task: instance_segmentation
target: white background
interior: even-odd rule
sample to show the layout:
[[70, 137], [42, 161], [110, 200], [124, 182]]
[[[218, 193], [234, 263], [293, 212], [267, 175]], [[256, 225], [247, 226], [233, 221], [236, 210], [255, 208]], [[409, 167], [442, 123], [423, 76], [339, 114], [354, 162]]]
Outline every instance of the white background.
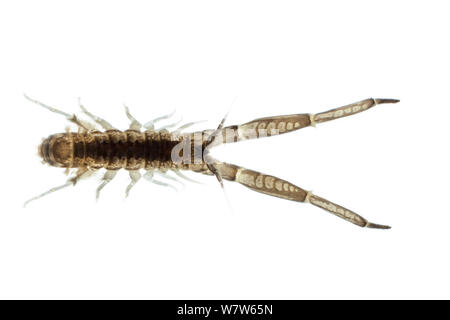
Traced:
[[[447, 1], [240, 1], [3, 1], [0, 5], [0, 99], [2, 114], [1, 138], [0, 298], [236, 298], [449, 298], [450, 275], [449, 242], [450, 238], [448, 129], [450, 56], [448, 6]], [[78, 112], [77, 97], [81, 97], [85, 107], [123, 129], [128, 128], [122, 105], [125, 101], [139, 120], [145, 121], [176, 109], [187, 121], [210, 120], [194, 129], [215, 128], [235, 99], [227, 124], [241, 123], [263, 116], [297, 113], [315, 113], [371, 97], [402, 99], [397, 105], [382, 105], [364, 113], [281, 136], [220, 147], [213, 152], [217, 158], [286, 179], [314, 193], [352, 209], [373, 222], [392, 225], [392, 230], [361, 229], [313, 206], [266, 196], [232, 183], [225, 184], [233, 209], [231, 213], [215, 178], [190, 174], [205, 185], [188, 184], [180, 193], [141, 180], [124, 202], [124, 191], [129, 179], [124, 171], [105, 189], [96, 205], [95, 192], [99, 176], [21, 208], [25, 200], [65, 181], [63, 170], [42, 165], [36, 153], [41, 138], [64, 130], [67, 121], [23, 99], [23, 93], [69, 112]]]

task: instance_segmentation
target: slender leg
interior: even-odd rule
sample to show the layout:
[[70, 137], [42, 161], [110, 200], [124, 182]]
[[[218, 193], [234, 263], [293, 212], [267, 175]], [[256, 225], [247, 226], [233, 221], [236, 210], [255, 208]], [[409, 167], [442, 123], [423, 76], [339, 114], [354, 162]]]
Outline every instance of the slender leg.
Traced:
[[165, 115], [154, 119], [144, 124], [144, 128], [148, 130], [154, 130], [154, 127], [155, 123], [159, 122], [159, 121], [167, 119], [171, 117], [175, 114], [176, 110], [174, 110], [169, 114]]
[[163, 127], [158, 128], [158, 130], [162, 130], [169, 129], [175, 127], [181, 123], [183, 119], [182, 118], [181, 116], [180, 119], [177, 121], [173, 123], [167, 125], [161, 126]]
[[189, 127], [190, 127], [196, 124], [206, 122], [206, 120], [202, 120], [200, 121], [190, 122], [181, 126], [175, 130], [173, 131], [176, 133], [178, 133]]
[[79, 98], [78, 97], [79, 106], [83, 112], [84, 113], [88, 116], [94, 121], [98, 124], [105, 130], [113, 130], [115, 129], [110, 123], [103, 119], [94, 115], [88, 111], [87, 110], [81, 103], [81, 99]]
[[56, 187], [54, 187], [47, 191], [26, 201], [23, 206], [26, 207], [29, 203], [33, 201], [41, 198], [47, 195], [72, 185], [75, 186], [77, 182], [83, 179], [87, 178], [92, 175], [95, 171], [89, 170], [85, 168], [79, 168], [75, 176], [67, 180], [68, 181], [64, 184]]
[[175, 191], [178, 192], [179, 190], [175, 187], [174, 186], [164, 182], [154, 179], [153, 178], [152, 183], [153, 183], [158, 185], [167, 187], [171, 188]]
[[77, 125], [79, 128], [87, 131], [95, 128], [95, 126], [89, 122], [83, 121], [77, 118], [76, 115], [67, 113], [47, 105], [37, 100], [35, 100], [29, 97], [25, 94], [24, 93], [24, 97], [31, 102], [36, 104], [47, 109], [52, 112], [62, 115], [69, 121]]
[[382, 229], [389, 229], [389, 226], [381, 225], [372, 223], [354, 212], [332, 202], [317, 196], [291, 183], [273, 176], [268, 175], [258, 172], [229, 164], [217, 162], [215, 166], [223, 178], [230, 181], [234, 181], [239, 183], [254, 191], [285, 199], [300, 202], [308, 202], [358, 226], [362, 227]]
[[141, 176], [139, 170], [132, 170], [128, 172], [131, 180], [130, 184], [127, 186], [125, 194], [125, 197], [128, 197], [129, 193], [129, 192], [134, 185], [140, 180]]
[[131, 122], [129, 129], [133, 130], [140, 131], [142, 127], [142, 124], [138, 121], [130, 114], [129, 109], [126, 105], [124, 105], [126, 114], [128, 118]]
[[178, 191], [178, 189], [172, 185], [169, 184], [158, 180], [154, 179], [154, 175], [153, 171], [147, 171], [144, 175], [143, 177], [150, 182], [155, 184], [171, 188], [175, 190], [176, 191]]
[[154, 174], [153, 175], [153, 171], [145, 171], [147, 172], [143, 175], [144, 179], [145, 179], [150, 182], [152, 182]]
[[157, 171], [155, 171], [155, 173], [166, 179], [173, 181], [174, 181], [180, 184], [183, 189], [185, 186], [185, 184], [181, 181], [178, 179], [167, 174], [167, 172]]
[[325, 122], [353, 115], [367, 110], [379, 104], [392, 103], [396, 103], [400, 100], [392, 99], [376, 99], [370, 98], [365, 100], [341, 107], [317, 114], [297, 114], [262, 118], [251, 121], [241, 125], [228, 126], [213, 133], [213, 136], [218, 136], [223, 139], [212, 138], [209, 144], [211, 147], [222, 143], [231, 143], [239, 141], [277, 135], [286, 133], [310, 126], [314, 126], [319, 123]]
[[100, 199], [99, 198], [100, 192], [107, 184], [113, 180], [117, 173], [117, 170], [107, 170], [102, 179], [102, 183], [99, 186], [96, 191], [96, 200]]
[[181, 178], [187, 181], [194, 182], [192, 183], [202, 184], [202, 183], [196, 180], [190, 178], [183, 174], [178, 170], [173, 170], [174, 173]]

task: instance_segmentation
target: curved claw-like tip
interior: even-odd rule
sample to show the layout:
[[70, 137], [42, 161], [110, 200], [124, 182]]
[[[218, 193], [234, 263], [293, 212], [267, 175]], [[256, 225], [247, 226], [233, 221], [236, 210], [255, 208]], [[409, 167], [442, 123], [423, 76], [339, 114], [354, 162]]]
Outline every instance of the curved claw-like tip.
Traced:
[[376, 98], [378, 99], [374, 99], [376, 104], [395, 103], [397, 103], [401, 100], [395, 99], [382, 99]]
[[391, 227], [386, 225], [382, 225], [368, 222], [365, 227], [369, 228], [380, 229], [391, 229]]

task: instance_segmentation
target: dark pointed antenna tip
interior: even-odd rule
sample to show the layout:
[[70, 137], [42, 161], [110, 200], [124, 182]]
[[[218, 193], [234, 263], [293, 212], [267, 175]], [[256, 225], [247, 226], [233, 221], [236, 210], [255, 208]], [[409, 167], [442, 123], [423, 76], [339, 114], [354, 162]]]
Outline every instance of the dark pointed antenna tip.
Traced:
[[365, 227], [369, 228], [380, 229], [391, 229], [391, 227], [386, 225], [382, 225], [368, 222]]
[[393, 103], [397, 103], [401, 101], [397, 99], [380, 99], [378, 98], [373, 100], [376, 102], [374, 103], [378, 104]]

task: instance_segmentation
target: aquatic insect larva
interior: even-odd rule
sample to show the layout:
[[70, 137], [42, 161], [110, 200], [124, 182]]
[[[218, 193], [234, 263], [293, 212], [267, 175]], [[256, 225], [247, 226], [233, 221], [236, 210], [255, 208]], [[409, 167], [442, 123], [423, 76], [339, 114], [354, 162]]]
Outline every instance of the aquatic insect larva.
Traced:
[[[39, 154], [45, 162], [52, 166], [76, 170], [76, 174], [65, 183], [29, 200], [25, 204], [58, 190], [76, 184], [79, 180], [87, 178], [99, 169], [107, 169], [96, 192], [97, 199], [101, 190], [115, 177], [120, 168], [128, 171], [131, 181], [126, 189], [126, 196], [141, 177], [141, 170], [145, 171], [144, 178], [158, 185], [171, 186], [170, 184], [154, 177], [158, 175], [173, 180], [178, 180], [166, 173], [170, 170], [182, 178], [189, 179], [180, 172], [186, 170], [215, 176], [223, 187], [222, 180], [235, 181], [254, 191], [289, 200], [310, 203], [361, 227], [387, 229], [391, 227], [369, 222], [364, 218], [352, 211], [318, 196], [282, 179], [214, 159], [209, 152], [212, 147], [222, 144], [282, 134], [365, 111], [379, 104], [399, 102], [394, 99], [369, 99], [317, 114], [298, 114], [261, 118], [243, 124], [224, 127], [225, 117], [216, 130], [208, 130], [190, 133], [181, 133], [187, 128], [195, 123], [188, 123], [172, 131], [166, 130], [178, 124], [155, 129], [155, 124], [160, 120], [169, 118], [171, 115], [161, 117], [142, 125], [130, 114], [129, 109], [125, 106], [126, 115], [131, 122], [129, 129], [125, 131], [119, 131], [108, 122], [90, 113], [80, 104], [82, 110], [92, 121], [85, 121], [72, 114], [66, 113], [25, 96], [30, 101], [64, 117], [78, 126], [78, 132], [65, 132], [51, 135], [42, 142], [38, 149]], [[97, 130], [97, 126], [101, 127], [104, 131]]]

